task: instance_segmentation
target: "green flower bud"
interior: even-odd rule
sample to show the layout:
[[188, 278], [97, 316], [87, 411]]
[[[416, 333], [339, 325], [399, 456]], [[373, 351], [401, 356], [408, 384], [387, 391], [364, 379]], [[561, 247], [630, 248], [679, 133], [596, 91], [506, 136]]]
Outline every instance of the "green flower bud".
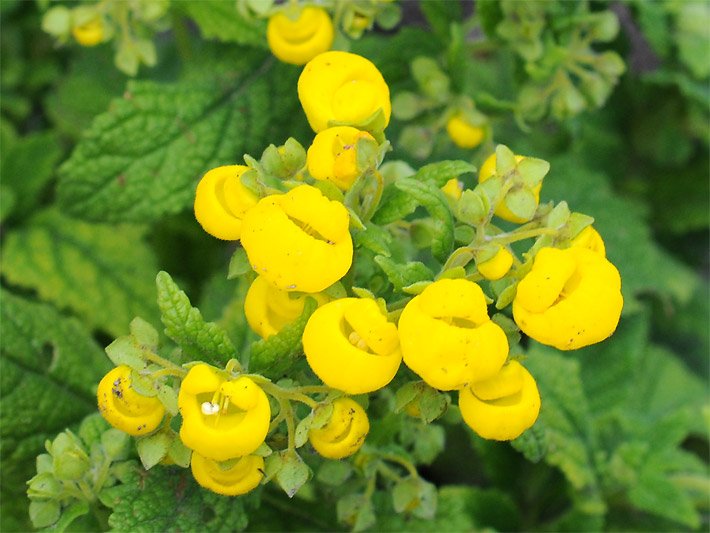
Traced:
[[61, 512], [61, 507], [58, 501], [50, 500], [44, 501], [38, 500], [34, 500], [30, 502], [29, 509], [29, 515], [33, 525], [36, 529], [47, 527], [55, 523], [59, 519]]

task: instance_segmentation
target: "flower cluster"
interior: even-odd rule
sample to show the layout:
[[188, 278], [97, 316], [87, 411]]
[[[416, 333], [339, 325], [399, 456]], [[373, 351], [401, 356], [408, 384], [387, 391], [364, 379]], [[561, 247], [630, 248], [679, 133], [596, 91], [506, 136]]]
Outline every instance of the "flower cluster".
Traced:
[[[201, 486], [224, 495], [241, 495], [278, 476], [279, 468], [302, 468], [296, 449], [308, 444], [325, 459], [343, 459], [361, 450], [370, 429], [365, 400], [353, 396], [375, 393], [408, 374], [419, 376], [399, 390], [418, 390], [393, 408], [428, 422], [441, 415], [455, 393], [464, 422], [482, 438], [504, 441], [515, 439], [535, 423], [542, 405], [536, 381], [523, 364], [523, 349], [516, 343], [519, 331], [541, 343], [567, 351], [602, 341], [616, 329], [623, 303], [619, 273], [606, 258], [604, 242], [585, 216], [570, 212], [566, 204], [540, 204], [542, 182], [550, 167], [546, 161], [515, 154], [502, 145], [483, 162], [475, 188], [467, 189], [454, 175], [402, 174], [379, 167], [388, 144], [383, 135], [391, 114], [389, 88], [375, 65], [359, 55], [327, 50], [306, 63], [298, 82], [298, 96], [315, 136], [307, 150], [294, 140], [266, 149], [260, 161], [245, 155], [246, 165], [224, 165], [206, 172], [196, 188], [194, 215], [206, 232], [221, 240], [240, 241], [236, 254], [244, 266], [237, 274], [251, 281], [243, 303], [247, 323], [262, 340], [252, 345], [248, 369], [232, 358], [223, 369], [198, 361], [179, 366], [150, 353], [145, 366], [118, 366], [100, 382], [98, 393], [100, 411], [114, 427], [145, 439], [161, 433], [184, 448], [195, 479]], [[386, 247], [394, 235], [411, 230], [420, 204], [431, 214], [433, 233], [448, 222], [466, 236], [461, 247], [440, 253], [443, 245], [431, 242], [432, 256], [443, 264], [437, 276], [420, 262], [399, 263]], [[269, 33], [304, 31], [302, 59], [316, 48], [309, 35], [321, 36], [319, 8], [303, 8], [293, 20], [284, 12], [271, 18]], [[305, 355], [299, 381], [272, 382], [259, 364], [259, 354], [270, 347], [283, 359]], [[461, 116], [453, 114], [448, 127], [452, 138], [463, 146], [481, 141]], [[389, 283], [381, 288], [357, 286], [363, 266], [383, 269]], [[490, 294], [497, 296], [496, 308], [512, 307], [511, 316], [489, 314]], [[531, 237], [537, 240], [521, 258], [511, 244]], [[399, 201], [400, 215], [387, 219], [388, 201]], [[164, 390], [179, 387], [172, 410]], [[268, 445], [285, 442], [286, 448], [274, 453]], [[497, 220], [522, 226], [505, 231]], [[423, 401], [424, 391], [443, 401]], [[179, 433], [169, 424], [179, 414]], [[270, 362], [290, 369], [291, 360]], [[275, 438], [285, 425], [285, 440]], [[411, 372], [399, 373], [403, 361]]]

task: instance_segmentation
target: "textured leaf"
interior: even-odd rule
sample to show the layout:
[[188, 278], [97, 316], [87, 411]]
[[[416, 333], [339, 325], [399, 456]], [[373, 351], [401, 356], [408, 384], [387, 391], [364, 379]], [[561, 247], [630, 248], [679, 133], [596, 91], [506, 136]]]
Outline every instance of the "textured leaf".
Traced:
[[191, 474], [183, 469], [156, 468], [147, 473], [135, 468], [125, 483], [105, 490], [102, 494], [102, 502], [112, 507], [112, 513], [109, 518], [109, 526], [115, 531], [131, 531], [136, 533], [162, 531], [240, 531], [246, 529], [248, 518], [244, 510], [244, 498], [227, 498], [201, 488], [192, 478]]
[[[232, 57], [232, 69], [207, 69], [196, 81], [168, 84], [132, 80], [121, 99], [114, 100], [106, 113], [98, 116], [69, 159], [60, 169], [58, 196], [60, 204], [71, 213], [90, 220], [121, 221], [146, 221], [184, 209], [192, 203], [195, 184], [200, 176], [215, 166], [234, 163], [245, 153], [260, 151], [263, 140], [284, 120], [288, 118], [295, 107], [295, 73], [256, 51], [241, 50]], [[292, 96], [282, 95], [286, 88]]]
[[432, 217], [432, 224], [430, 228], [432, 232], [431, 250], [434, 257], [443, 263], [451, 252], [454, 244], [454, 229], [453, 218], [447, 202], [442, 192], [428, 181], [419, 182], [412, 178], [402, 178], [395, 183], [396, 187], [405, 192], [415, 199], [419, 205], [424, 206]]
[[302, 335], [308, 320], [317, 307], [317, 302], [311, 298], [307, 298], [303, 311], [298, 319], [282, 328], [276, 335], [254, 342], [251, 346], [251, 353], [249, 361], [249, 371], [254, 372], [259, 372], [271, 377], [278, 377], [288, 370], [302, 353]]
[[[425, 520], [414, 518], [409, 519], [405, 516], [394, 514], [390, 511], [379, 513], [376, 530], [381, 531], [415, 531], [429, 532], [434, 531], [457, 532], [466, 532], [489, 528], [502, 531], [510, 531], [519, 529], [519, 520], [517, 508], [509, 496], [496, 490], [484, 490], [472, 487], [448, 485], [440, 488], [438, 495], [438, 504], [437, 513], [433, 520]], [[385, 504], [380, 507], [385, 509]]]
[[236, 3], [228, 0], [189, 0], [176, 3], [176, 7], [184, 11], [187, 15], [195, 20], [204, 38], [214, 38], [225, 41], [266, 47], [265, 20], [255, 18], [248, 20], [237, 10]]
[[578, 508], [587, 514], [603, 514], [607, 509], [601, 495], [600, 485], [594, 462], [597, 443], [591, 422], [588, 406], [580, 376], [579, 363], [574, 359], [564, 357], [555, 350], [535, 344], [530, 351], [526, 360], [526, 365], [538, 383], [542, 400], [542, 405], [538, 423], [542, 423], [546, 432], [547, 452], [544, 459], [547, 463], [560, 469], [575, 490]]
[[44, 442], [69, 426], [79, 422], [84, 415], [96, 410], [95, 383], [111, 367], [101, 349], [77, 320], [65, 318], [49, 305], [30, 302], [3, 290], [0, 294], [0, 319], [2, 343], [0, 361], [0, 440], [2, 447], [2, 458], [0, 464], [2, 475], [3, 507], [9, 494], [22, 493], [22, 505], [28, 505], [24, 495], [26, 487], [25, 482], [35, 473], [35, 458], [43, 449]]
[[434, 274], [427, 266], [420, 262], [409, 262], [405, 264], [398, 263], [384, 256], [376, 256], [374, 260], [382, 269], [386, 273], [387, 277], [397, 291], [401, 291], [406, 287], [421, 281], [429, 281], [433, 279]]
[[157, 309], [153, 302], [154, 292], [151, 281], [156, 270], [154, 255], [142, 240], [143, 230], [127, 226], [105, 226], [76, 221], [51, 210], [34, 216], [25, 227], [7, 234], [3, 249], [2, 273], [9, 283], [36, 290], [41, 297], [61, 307], [69, 307], [81, 316], [86, 323], [115, 335], [125, 333], [131, 319], [138, 314], [149, 320], [157, 317]]
[[0, 175], [2, 175], [3, 187], [7, 187], [13, 192], [15, 200], [13, 209], [14, 213], [26, 214], [39, 202], [40, 194], [53, 176], [55, 167], [59, 163], [62, 153], [56, 134], [43, 132], [28, 135], [19, 140], [9, 149], [4, 151], [0, 168]]
[[465, 161], [457, 160], [445, 160], [423, 166], [415, 174], [412, 179], [425, 183], [429, 183], [437, 187], [443, 187], [451, 178], [457, 178], [463, 174], [476, 172], [476, 167]]
[[226, 332], [216, 323], [205, 321], [202, 316], [200, 310], [192, 306], [188, 297], [177, 285], [167, 272], [161, 271], [156, 278], [158, 293], [158, 304], [160, 308], [162, 321], [165, 327], [165, 333], [178, 344], [187, 355], [198, 358], [210, 364], [221, 366], [237, 355], [236, 351]]

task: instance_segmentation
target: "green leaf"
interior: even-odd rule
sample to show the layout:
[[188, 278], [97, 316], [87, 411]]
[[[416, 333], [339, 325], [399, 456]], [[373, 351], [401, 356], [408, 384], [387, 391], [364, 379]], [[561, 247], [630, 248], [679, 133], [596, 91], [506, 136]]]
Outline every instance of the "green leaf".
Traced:
[[595, 469], [595, 454], [597, 443], [581, 379], [578, 361], [561, 355], [555, 350], [535, 344], [529, 352], [526, 365], [537, 381], [542, 401], [542, 405], [538, 422], [542, 424], [546, 432], [547, 452], [544, 458], [545, 462], [560, 469], [575, 490], [576, 506], [586, 514], [597, 515], [606, 513], [606, 504], [602, 498], [599, 478]]
[[337, 514], [339, 522], [347, 524], [352, 527], [353, 531], [363, 531], [369, 529], [376, 523], [376, 519], [372, 501], [360, 494], [348, 494], [337, 501]]
[[208, 170], [219, 165], [234, 164], [240, 154], [260, 152], [263, 140], [280, 127], [281, 121], [291, 120], [295, 110], [295, 73], [271, 59], [265, 61], [262, 53], [251, 50], [241, 50], [233, 56], [230, 69], [209, 68], [210, 62], [194, 81], [166, 84], [144, 81], [130, 81], [122, 98], [113, 100], [108, 111], [97, 117], [66, 163], [60, 169], [60, 180], [57, 193], [60, 205], [69, 212], [88, 220], [119, 221], [147, 221], [184, 209], [193, 202], [196, 180]]
[[282, 462], [281, 466], [276, 474], [276, 480], [279, 485], [291, 499], [296, 493], [308, 480], [311, 476], [310, 468], [306, 465], [296, 451], [287, 451], [282, 453]]
[[237, 8], [236, 3], [222, 0], [190, 0], [176, 3], [176, 7], [195, 20], [203, 37], [207, 39], [214, 38], [222, 41], [253, 45], [265, 48], [267, 45], [266, 41], [265, 20], [256, 18], [246, 19]]
[[431, 226], [432, 236], [431, 251], [435, 258], [443, 263], [451, 252], [454, 244], [454, 229], [453, 218], [446, 199], [441, 191], [429, 182], [419, 182], [412, 178], [402, 178], [395, 183], [396, 187], [416, 200], [418, 204], [424, 206], [431, 216], [433, 221]]
[[61, 505], [58, 501], [52, 500], [32, 500], [29, 505], [29, 515], [33, 525], [36, 529], [47, 527], [55, 523], [61, 515]]
[[84, 501], [77, 501], [62, 510], [60, 519], [43, 531], [55, 533], [61, 533], [67, 530], [69, 527], [76, 519], [89, 513], [90, 509], [88, 502]]
[[434, 274], [427, 266], [420, 262], [409, 262], [405, 264], [398, 263], [382, 255], [379, 255], [374, 258], [375, 263], [380, 266], [396, 290], [401, 292], [404, 288], [421, 281], [430, 281], [434, 279]]
[[452, 23], [460, 23], [463, 16], [462, 10], [460, 2], [421, 2], [420, 8], [434, 32], [441, 39], [447, 40], [450, 34], [449, 28]]
[[109, 519], [109, 525], [113, 530], [146, 533], [158, 531], [240, 531], [245, 529], [248, 523], [248, 518], [244, 508], [244, 502], [250, 498], [226, 498], [199, 487], [189, 472], [181, 469], [160, 468], [154, 469], [147, 473], [136, 468], [130, 474], [125, 483], [102, 491], [101, 501], [113, 509]]
[[392, 240], [391, 234], [379, 226], [372, 224], [368, 224], [364, 230], [354, 232], [354, 240], [355, 246], [367, 248], [375, 253], [387, 257], [391, 256], [389, 246]]
[[[2, 446], [0, 465], [2, 472], [1, 485], [4, 502], [10, 494], [25, 493], [25, 482], [35, 473], [35, 457], [44, 450], [44, 442], [69, 426], [79, 422], [85, 414], [96, 411], [95, 384], [111, 366], [102, 351], [79, 321], [64, 317], [49, 305], [33, 303], [3, 290], [0, 294], [0, 336], [2, 340], [0, 363], [0, 398], [2, 405], [0, 412], [0, 442]], [[21, 505], [26, 506], [27, 502], [23, 497]]]
[[288, 370], [302, 353], [302, 341], [303, 331], [311, 315], [317, 307], [317, 302], [312, 298], [307, 298], [303, 311], [300, 317], [280, 330], [277, 334], [265, 339], [259, 340], [251, 345], [251, 353], [249, 361], [249, 371], [261, 373], [271, 377], [278, 377]]
[[703, 2], [683, 2], [677, 17], [676, 40], [681, 61], [687, 66], [696, 78], [701, 79], [707, 78], [710, 73], [710, 63], [707, 56], [707, 52], [710, 45], [710, 38], [707, 29], [710, 25], [710, 6]]
[[9, 283], [36, 290], [43, 298], [63, 307], [69, 307], [80, 315], [91, 326], [103, 329], [115, 336], [124, 333], [129, 322], [137, 314], [148, 318], [157, 317], [157, 309], [153, 303], [154, 291], [149, 280], [153, 277], [156, 267], [152, 252], [142, 241], [143, 230], [126, 226], [111, 227], [85, 223], [65, 217], [52, 210], [42, 212], [31, 219], [27, 226], [7, 234], [3, 249], [2, 273]]
[[27, 215], [37, 205], [41, 198], [41, 194], [54, 174], [55, 166], [59, 163], [62, 153], [56, 134], [49, 132], [42, 132], [29, 134], [19, 140], [7, 150], [3, 154], [0, 172], [3, 182], [3, 187], [7, 187], [13, 192], [15, 201], [13, 210], [14, 214]]
[[207, 322], [203, 319], [199, 309], [192, 306], [188, 297], [177, 285], [167, 272], [161, 271], [156, 278], [158, 293], [158, 304], [160, 308], [162, 321], [165, 327], [165, 333], [178, 344], [187, 355], [198, 358], [210, 364], [222, 366], [230, 359], [236, 357], [236, 350], [226, 333], [220, 326], [212, 322]]
[[422, 166], [411, 179], [425, 183], [431, 184], [438, 188], [443, 187], [451, 178], [457, 178], [463, 174], [472, 173], [476, 173], [476, 167], [465, 161], [457, 160], [446, 160]]
[[652, 514], [662, 516], [694, 529], [700, 527], [700, 515], [694, 508], [688, 496], [665, 476], [652, 472], [644, 472], [636, 484], [629, 490], [629, 499], [636, 507]]

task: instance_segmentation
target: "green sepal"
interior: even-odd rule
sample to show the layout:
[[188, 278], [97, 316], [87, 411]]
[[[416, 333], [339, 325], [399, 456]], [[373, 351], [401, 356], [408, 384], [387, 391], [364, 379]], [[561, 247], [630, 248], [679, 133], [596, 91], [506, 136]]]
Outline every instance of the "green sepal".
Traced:
[[29, 513], [30, 519], [34, 527], [38, 529], [50, 526], [59, 520], [61, 513], [61, 506], [59, 502], [55, 500], [31, 500], [29, 506]]
[[324, 484], [336, 487], [341, 485], [351, 477], [353, 473], [353, 468], [349, 462], [343, 461], [324, 461], [321, 465], [316, 475], [316, 480]]
[[57, 521], [42, 531], [49, 533], [62, 533], [67, 530], [72, 523], [79, 517], [86, 515], [90, 512], [90, 507], [88, 501], [75, 501], [63, 509], [62, 510], [61, 515]]
[[476, 226], [483, 224], [487, 221], [489, 216], [491, 207], [489, 198], [479, 186], [473, 190], [469, 189], [464, 190], [456, 205], [455, 216], [462, 222]]
[[338, 521], [351, 527], [354, 532], [364, 531], [370, 528], [376, 524], [376, 517], [372, 501], [361, 494], [347, 494], [338, 500], [336, 507]]
[[531, 220], [534, 216], [538, 206], [537, 198], [531, 190], [527, 188], [515, 188], [507, 193], [504, 199], [505, 206], [516, 216], [526, 221]]
[[136, 340], [131, 336], [120, 337], [115, 340], [105, 348], [106, 354], [113, 364], [117, 366], [125, 365], [135, 370], [140, 370], [146, 367], [146, 362], [143, 355], [144, 351], [135, 341]]
[[168, 449], [167, 456], [170, 459], [178, 466], [182, 468], [186, 468], [190, 466], [192, 451], [183, 444], [180, 438], [176, 436], [172, 441]]
[[419, 400], [419, 407], [422, 419], [426, 422], [429, 423], [444, 415], [451, 401], [449, 395], [443, 392], [438, 391], [428, 385], [424, 385]]
[[503, 176], [514, 170], [517, 165], [515, 155], [506, 145], [497, 145], [495, 150], [496, 158], [496, 174]]
[[437, 494], [436, 487], [432, 484], [418, 477], [408, 477], [396, 484], [393, 490], [392, 495], [394, 509], [398, 513], [410, 513], [419, 518], [430, 520], [436, 515], [437, 501]]
[[155, 386], [157, 393], [156, 395], [167, 412], [172, 416], [176, 416], [178, 413], [178, 392], [172, 387], [164, 383], [156, 383]]
[[524, 157], [517, 165], [517, 171], [523, 183], [528, 187], [534, 187], [540, 184], [549, 171], [550, 169], [550, 165], [547, 161], [540, 159], [528, 157]]
[[126, 433], [114, 428], [109, 428], [102, 433], [100, 439], [101, 444], [104, 454], [112, 461], [119, 461], [127, 459], [130, 452], [130, 447], [131, 439]]
[[312, 475], [310, 468], [303, 461], [298, 453], [286, 451], [281, 453], [282, 459], [282, 463], [275, 477], [278, 484], [282, 488], [289, 498], [292, 498], [301, 487], [309, 480]]
[[397, 413], [402, 412], [408, 405], [417, 400], [426, 385], [423, 381], [415, 381], [407, 383], [398, 389], [395, 394], [395, 399], [394, 412]]
[[141, 462], [146, 470], [150, 469], [161, 461], [167, 454], [172, 441], [172, 436], [163, 430], [151, 435], [136, 439], [136, 446]]
[[252, 269], [247, 256], [246, 252], [243, 247], [238, 247], [233, 254], [230, 260], [227, 277], [229, 279], [233, 279], [241, 276], [251, 271]]

